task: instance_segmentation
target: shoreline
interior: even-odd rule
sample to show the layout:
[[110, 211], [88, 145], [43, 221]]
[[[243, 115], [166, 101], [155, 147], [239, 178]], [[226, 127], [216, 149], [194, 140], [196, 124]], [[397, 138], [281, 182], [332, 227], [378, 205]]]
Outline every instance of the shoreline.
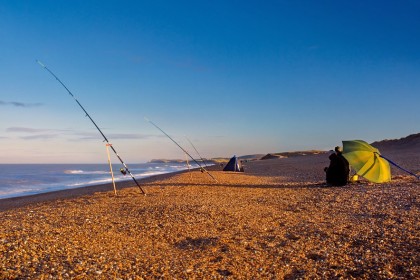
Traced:
[[[7, 198], [0, 198], [0, 212], [33, 204], [51, 201], [76, 198], [87, 195], [92, 195], [96, 193], [114, 192], [113, 185], [112, 183], [101, 184], [85, 186], [70, 189], [58, 190], [43, 193]], [[154, 175], [144, 178], [138, 179], [136, 178], [140, 185], [162, 180], [166, 179], [177, 174], [188, 172], [188, 170], [182, 170], [169, 173]], [[116, 182], [117, 196], [120, 189], [121, 190], [129, 187], [138, 188], [131, 178], [123, 181]], [[200, 168], [191, 169], [192, 172]], [[139, 190], [139, 196], [143, 195]]]

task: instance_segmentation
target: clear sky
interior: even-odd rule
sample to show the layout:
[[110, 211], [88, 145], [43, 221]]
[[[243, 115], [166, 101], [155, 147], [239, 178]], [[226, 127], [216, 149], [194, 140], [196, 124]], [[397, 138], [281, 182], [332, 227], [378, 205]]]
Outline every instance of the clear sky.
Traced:
[[89, 113], [127, 163], [143, 162], [155, 158], [184, 158], [183, 152], [143, 118], [148, 117], [193, 154], [192, 149], [185, 137], [189, 137], [203, 157], [212, 157], [314, 149], [330, 150], [344, 140], [360, 139], [370, 142], [378, 140], [400, 138], [420, 131], [420, 0], [391, 1], [243, 1], [158, 1], [56, 1], [0, 1], [0, 163], [106, 163], [106, 149], [100, 134], [67, 92], [51, 75], [35, 62], [38, 58], [63, 81]]

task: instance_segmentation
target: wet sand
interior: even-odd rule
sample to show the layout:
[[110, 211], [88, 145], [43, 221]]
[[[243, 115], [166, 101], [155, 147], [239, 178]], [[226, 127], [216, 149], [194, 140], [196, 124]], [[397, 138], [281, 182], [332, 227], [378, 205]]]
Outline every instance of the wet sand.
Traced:
[[[214, 181], [206, 174], [198, 171], [159, 176], [140, 181], [148, 194], [144, 197], [132, 182], [117, 185], [118, 195], [114, 196], [112, 186], [107, 185], [71, 190], [15, 199], [1, 200], [0, 221], [0, 278], [73, 279], [176, 279], [371, 279], [415, 279], [420, 277], [420, 185], [418, 180], [393, 168], [393, 181], [385, 184], [372, 184], [364, 180], [344, 187], [329, 187], [324, 184], [323, 167], [328, 165], [327, 154], [321, 154], [245, 163], [245, 173], [222, 172], [218, 166], [213, 167], [211, 173], [219, 182]], [[395, 153], [394, 158], [419, 175], [420, 161], [417, 153]]]

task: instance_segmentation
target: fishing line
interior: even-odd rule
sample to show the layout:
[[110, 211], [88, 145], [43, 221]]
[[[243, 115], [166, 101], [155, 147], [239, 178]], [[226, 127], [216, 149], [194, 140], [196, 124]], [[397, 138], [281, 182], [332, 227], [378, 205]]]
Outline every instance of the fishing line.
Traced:
[[38, 60], [36, 60], [38, 64], [50, 73], [66, 90], [69, 94], [76, 102], [86, 115], [91, 121], [100, 133], [104, 139], [109, 144], [109, 146], [115, 154], [120, 161], [124, 167], [126, 172], [129, 173], [129, 174], [138, 187], [144, 195], [146, 194], [138, 182], [128, 168], [113, 146], [109, 142], [107, 138], [98, 126], [87, 112], [85, 109], [72, 93], [60, 79], [48, 68], [42, 63]]
[[379, 156], [383, 158], [396, 167], [404, 171], [409, 174], [414, 176], [418, 179], [420, 180], [420, 176], [417, 175], [412, 172], [409, 171], [403, 168], [395, 163], [391, 160], [387, 158], [380, 154], [378, 154]]
[[187, 136], [185, 136], [185, 137], [194, 149], [198, 155], [201, 159], [206, 168], [207, 168], [207, 166], [205, 162], [205, 161], [196, 148]]
[[174, 143], [186, 154], [199, 166], [201, 170], [205, 172], [214, 180], [218, 183], [219, 183], [216, 178], [215, 178], [203, 167], [183, 148], [172, 138], [165, 132], [159, 127], [154, 123], [152, 121], [145, 117], [145, 120], [154, 126], [159, 130], [165, 135]]

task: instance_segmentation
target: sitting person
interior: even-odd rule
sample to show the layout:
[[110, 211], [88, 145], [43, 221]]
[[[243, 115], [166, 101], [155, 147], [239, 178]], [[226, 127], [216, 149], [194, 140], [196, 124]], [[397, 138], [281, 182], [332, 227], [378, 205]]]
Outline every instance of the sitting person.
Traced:
[[324, 169], [326, 173], [326, 180], [328, 184], [335, 186], [343, 186], [347, 184], [350, 170], [348, 161], [343, 157], [340, 147], [335, 147], [335, 153], [329, 155], [330, 163], [329, 167]]

